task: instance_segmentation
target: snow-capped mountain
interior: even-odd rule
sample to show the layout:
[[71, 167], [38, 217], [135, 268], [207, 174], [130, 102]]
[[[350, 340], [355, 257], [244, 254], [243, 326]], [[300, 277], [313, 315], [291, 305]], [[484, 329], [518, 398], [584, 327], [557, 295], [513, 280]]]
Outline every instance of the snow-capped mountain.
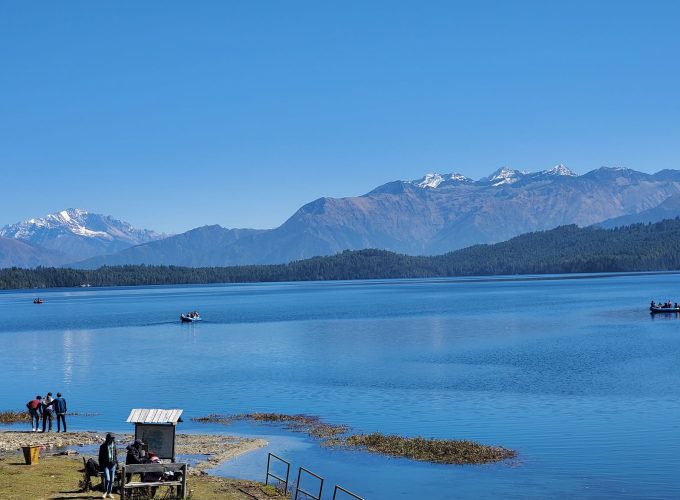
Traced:
[[504, 167], [497, 170], [485, 179], [484, 179], [479, 182], [485, 182], [494, 186], [500, 186], [506, 184], [512, 184], [519, 181], [523, 177], [530, 173], [529, 172], [512, 169]]
[[527, 179], [534, 181], [541, 178], [562, 177], [576, 177], [577, 175], [563, 164], [559, 164], [551, 168], [535, 173], [508, 168], [506, 167], [500, 168], [488, 176], [475, 181], [459, 173], [443, 174], [432, 172], [428, 173], [423, 177], [410, 182], [410, 184], [421, 188], [430, 189], [442, 188], [456, 186], [463, 184], [471, 184], [485, 186], [493, 186], [498, 187], [515, 183]]
[[82, 267], [123, 264], [154, 264], [198, 266], [280, 263], [321, 255], [329, 255], [348, 249], [376, 248], [414, 255], [440, 254], [474, 244], [500, 242], [523, 233], [549, 229], [562, 225], [619, 224], [623, 221], [652, 221], [680, 215], [680, 170], [664, 170], [651, 175], [624, 168], [601, 168], [577, 176], [563, 164], [533, 174], [504, 167], [476, 182], [459, 174], [430, 173], [415, 181], [391, 181], [362, 196], [341, 198], [320, 198], [303, 206], [279, 227], [267, 230], [227, 229], [217, 226], [207, 226], [162, 239], [156, 232], [132, 229], [129, 224], [82, 210], [68, 210], [3, 228], [0, 232], [0, 265], [48, 265], [59, 255], [59, 263]]
[[209, 266], [287, 262], [319, 255], [331, 255], [346, 249], [378, 248], [414, 255], [434, 255], [479, 243], [500, 242], [523, 233], [544, 230], [567, 224], [587, 226], [627, 214], [638, 214], [664, 204], [664, 214], [672, 213], [671, 197], [680, 198], [680, 171], [665, 170], [652, 175], [631, 170], [605, 167], [577, 176], [562, 164], [533, 174], [505, 168], [477, 181], [454, 174], [431, 173], [416, 181], [391, 181], [362, 196], [342, 198], [320, 198], [303, 206], [283, 224], [275, 229], [258, 231], [226, 229], [216, 226], [205, 227], [162, 240], [129, 248], [113, 255], [94, 258], [76, 267], [97, 267], [108, 264], [169, 264]]
[[558, 164], [550, 169], [544, 170], [538, 173], [543, 176], [561, 176], [574, 177], [578, 175], [572, 171], [566, 166], [562, 164]]
[[411, 181], [412, 184], [422, 188], [438, 188], [440, 185], [445, 186], [456, 185], [468, 183], [472, 183], [472, 180], [459, 173], [443, 174], [432, 172], [434, 173], [427, 173], [423, 178]]
[[97, 255], [113, 253], [129, 247], [162, 238], [166, 236], [149, 230], [133, 228], [129, 223], [115, 219], [110, 216], [90, 213], [82, 209], [72, 208], [38, 218], [34, 218], [14, 224], [8, 225], [0, 229], [0, 236], [23, 241], [42, 248], [62, 253], [67, 262], [77, 261]]

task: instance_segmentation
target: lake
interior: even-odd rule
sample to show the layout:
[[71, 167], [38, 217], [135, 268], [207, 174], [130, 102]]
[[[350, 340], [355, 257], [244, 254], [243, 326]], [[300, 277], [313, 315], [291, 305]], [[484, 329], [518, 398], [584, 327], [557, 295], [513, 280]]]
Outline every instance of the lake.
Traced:
[[[180, 431], [265, 436], [271, 445], [218, 467], [216, 474], [264, 480], [268, 451], [292, 461], [295, 473], [300, 465], [325, 477], [324, 498], [330, 499], [336, 483], [369, 499], [457, 498], [676, 498], [680, 496], [680, 321], [675, 315], [653, 317], [647, 312], [650, 300], [680, 300], [680, 274], [615, 275], [369, 281], [17, 291], [0, 292], [0, 376], [5, 381], [0, 410], [19, 409], [36, 394], [61, 391], [68, 400], [69, 410], [98, 415], [69, 418], [71, 429], [132, 432], [125, 419], [133, 407], [184, 408]], [[191, 423], [190, 417], [253, 412], [306, 413], [333, 423], [350, 425], [355, 431], [470, 440], [516, 449], [519, 457], [511, 462], [479, 466], [435, 465], [353, 451], [323, 449], [313, 439], [272, 426], [240, 422], [231, 426]], [[199, 310], [205, 320], [199, 324], [179, 324], [180, 312]], [[46, 300], [41, 306], [31, 302], [38, 294]]]

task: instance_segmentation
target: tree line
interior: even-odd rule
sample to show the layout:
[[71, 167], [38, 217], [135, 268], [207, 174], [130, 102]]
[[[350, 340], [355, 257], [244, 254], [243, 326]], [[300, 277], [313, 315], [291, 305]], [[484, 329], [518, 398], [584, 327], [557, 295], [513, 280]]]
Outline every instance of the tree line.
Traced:
[[639, 224], [611, 229], [581, 228], [574, 225], [562, 226], [551, 230], [524, 234], [502, 243], [478, 245], [436, 256], [410, 256], [383, 250], [370, 249], [353, 251], [347, 250], [332, 256], [311, 258], [285, 264], [195, 268], [191, 267], [142, 265], [106, 266], [94, 270], [42, 267], [33, 269], [15, 268], [0, 269], [0, 289], [75, 287], [85, 284], [97, 287], [120, 286], [265, 282], [473, 276], [478, 275], [554, 274], [571, 273], [661, 271], [680, 269], [680, 217], [650, 224]]

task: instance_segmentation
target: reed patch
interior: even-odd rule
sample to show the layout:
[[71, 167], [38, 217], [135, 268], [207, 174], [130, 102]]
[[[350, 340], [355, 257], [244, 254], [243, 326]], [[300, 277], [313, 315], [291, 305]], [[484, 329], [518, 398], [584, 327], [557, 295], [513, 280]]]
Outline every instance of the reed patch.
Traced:
[[466, 440], [452, 440], [416, 437], [406, 437], [395, 435], [386, 435], [378, 432], [367, 434], [349, 434], [350, 426], [325, 423], [318, 416], [302, 415], [291, 415], [276, 413], [250, 413], [248, 414], [228, 415], [212, 414], [205, 417], [191, 418], [194, 422], [217, 423], [227, 425], [239, 420], [279, 424], [294, 432], [302, 432], [321, 441], [322, 446], [365, 450], [369, 452], [427, 462], [447, 464], [481, 464], [502, 461], [516, 457], [516, 452], [503, 447], [485, 445]]
[[343, 445], [356, 448], [363, 448], [369, 451], [395, 457], [404, 457], [414, 460], [448, 464], [481, 464], [500, 461], [516, 457], [516, 452], [502, 447], [485, 445], [465, 440], [448, 440], [418, 437], [405, 437], [394, 435], [386, 435], [379, 433], [358, 434], [345, 437]]
[[30, 422], [30, 416], [27, 411], [15, 411], [9, 410], [0, 412], [0, 424], [12, 424], [19, 423]]

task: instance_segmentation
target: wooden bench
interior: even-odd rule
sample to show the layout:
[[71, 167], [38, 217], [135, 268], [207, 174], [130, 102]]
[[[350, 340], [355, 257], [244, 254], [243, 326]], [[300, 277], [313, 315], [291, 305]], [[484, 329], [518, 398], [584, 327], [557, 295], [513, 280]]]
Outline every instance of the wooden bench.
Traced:
[[[173, 487], [177, 487], [177, 498], [186, 498], [186, 489], [187, 467], [187, 463], [169, 463], [165, 464], [151, 463], [146, 464], [134, 464], [124, 465], [120, 466], [121, 474], [120, 491], [122, 500], [124, 500], [132, 493], [134, 489], [164, 486]], [[133, 478], [133, 474], [145, 474], [152, 473], [162, 475], [166, 472], [181, 473], [181, 480], [163, 480], [148, 482], [127, 480]]]

